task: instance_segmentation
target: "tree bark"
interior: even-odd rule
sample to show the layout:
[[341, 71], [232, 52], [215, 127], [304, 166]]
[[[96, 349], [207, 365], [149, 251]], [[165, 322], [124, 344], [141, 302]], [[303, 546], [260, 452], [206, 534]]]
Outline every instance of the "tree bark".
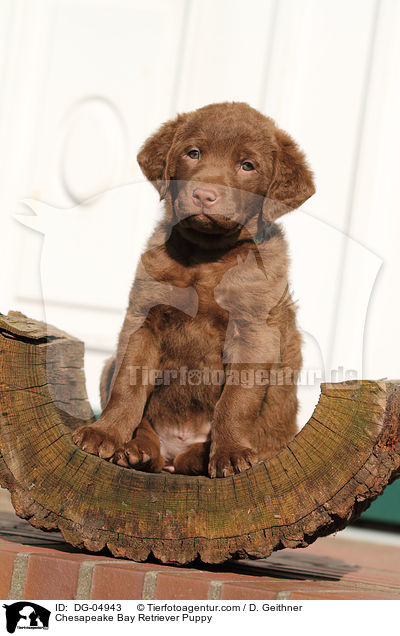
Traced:
[[400, 382], [362, 381], [322, 385], [320, 399], [310, 420], [291, 442], [275, 456], [238, 475], [221, 479], [165, 474], [150, 474], [120, 467], [84, 452], [71, 441], [71, 430], [94, 419], [87, 398], [83, 368], [84, 344], [61, 331], [12, 311], [7, 316], [0, 315], [0, 483], [10, 490], [17, 514], [38, 528], [61, 531], [66, 541], [77, 547], [98, 551], [107, 546], [114, 555], [140, 561], [146, 560], [151, 553], [162, 562], [185, 564], [199, 557], [203, 562], [218, 563], [232, 557], [267, 557], [272, 551], [287, 547], [304, 547], [321, 537], [341, 529], [358, 516], [400, 473]]

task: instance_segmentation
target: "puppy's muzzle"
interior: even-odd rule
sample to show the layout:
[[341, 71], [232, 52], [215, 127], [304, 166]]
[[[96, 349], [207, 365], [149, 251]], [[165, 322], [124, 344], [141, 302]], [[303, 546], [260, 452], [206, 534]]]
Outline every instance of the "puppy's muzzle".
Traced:
[[218, 192], [215, 190], [196, 187], [193, 191], [192, 196], [193, 203], [197, 207], [208, 209], [216, 203], [220, 197]]

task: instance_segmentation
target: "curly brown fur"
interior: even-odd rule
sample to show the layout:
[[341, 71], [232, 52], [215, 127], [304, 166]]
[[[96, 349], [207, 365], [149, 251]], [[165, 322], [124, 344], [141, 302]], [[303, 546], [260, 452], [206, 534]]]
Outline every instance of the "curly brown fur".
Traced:
[[213, 104], [165, 123], [143, 146], [137, 158], [144, 173], [165, 200], [165, 215], [152, 236], [138, 266], [115, 358], [107, 362], [101, 379], [102, 415], [96, 423], [76, 430], [74, 440], [82, 449], [125, 466], [155, 472], [162, 470], [219, 477], [242, 471], [279, 451], [296, 433], [296, 377], [301, 365], [300, 339], [295, 320], [295, 309], [288, 290], [288, 260], [285, 239], [275, 219], [301, 204], [314, 193], [312, 175], [297, 144], [270, 119], [244, 103]]

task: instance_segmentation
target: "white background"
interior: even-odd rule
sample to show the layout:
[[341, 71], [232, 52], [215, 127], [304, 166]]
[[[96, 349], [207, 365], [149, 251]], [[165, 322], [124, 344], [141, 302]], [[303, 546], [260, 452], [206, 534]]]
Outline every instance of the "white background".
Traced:
[[[306, 153], [316, 177], [317, 195], [284, 220], [292, 256], [292, 280], [305, 342], [305, 365], [324, 368], [325, 374], [342, 366], [367, 378], [397, 377], [399, 356], [398, 319], [400, 304], [398, 290], [400, 215], [398, 196], [400, 132], [400, 0], [195, 0], [2, 0], [0, 7], [0, 273], [0, 312], [16, 309], [49, 321], [85, 340], [86, 364], [91, 402], [98, 407], [97, 383], [102, 363], [115, 346], [139, 252], [159, 212], [157, 198], [150, 185], [144, 184], [136, 160], [137, 150], [149, 134], [168, 118], [211, 102], [230, 100], [243, 100], [272, 117], [297, 140]], [[299, 419], [303, 424], [318, 396], [318, 378], [314, 386], [301, 389], [302, 410]], [[23, 199], [45, 202], [49, 207], [31, 203], [41, 218], [29, 222], [45, 235], [17, 223], [14, 214], [31, 214]]]

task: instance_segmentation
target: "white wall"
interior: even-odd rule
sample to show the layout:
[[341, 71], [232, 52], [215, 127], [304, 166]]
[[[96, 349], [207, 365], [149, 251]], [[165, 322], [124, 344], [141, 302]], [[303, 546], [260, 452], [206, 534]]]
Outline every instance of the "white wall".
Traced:
[[[135, 158], [137, 149], [152, 130], [175, 113], [222, 100], [244, 100], [269, 115], [296, 138], [305, 151], [316, 175], [317, 193], [301, 210], [284, 219], [292, 255], [292, 282], [300, 306], [299, 319], [305, 334], [306, 365], [323, 365], [326, 373], [341, 366], [369, 378], [398, 376], [397, 317], [400, 305], [396, 282], [400, 264], [398, 244], [400, 226], [397, 191], [400, 138], [400, 2], [396, 0], [254, 0], [246, 4], [237, 0], [66, 0], [3, 0], [0, 6], [0, 223], [0, 312], [12, 308], [48, 320], [86, 340], [90, 400], [96, 405], [98, 376], [102, 362], [115, 344], [135, 266], [143, 242], [159, 212], [156, 195], [142, 180]], [[14, 221], [14, 213], [29, 214], [23, 199], [37, 199], [52, 206], [41, 208], [40, 227], [45, 236]], [[318, 396], [318, 377], [315, 386], [301, 388], [303, 422]], [[84, 203], [87, 198], [103, 192], [107, 193]]]

